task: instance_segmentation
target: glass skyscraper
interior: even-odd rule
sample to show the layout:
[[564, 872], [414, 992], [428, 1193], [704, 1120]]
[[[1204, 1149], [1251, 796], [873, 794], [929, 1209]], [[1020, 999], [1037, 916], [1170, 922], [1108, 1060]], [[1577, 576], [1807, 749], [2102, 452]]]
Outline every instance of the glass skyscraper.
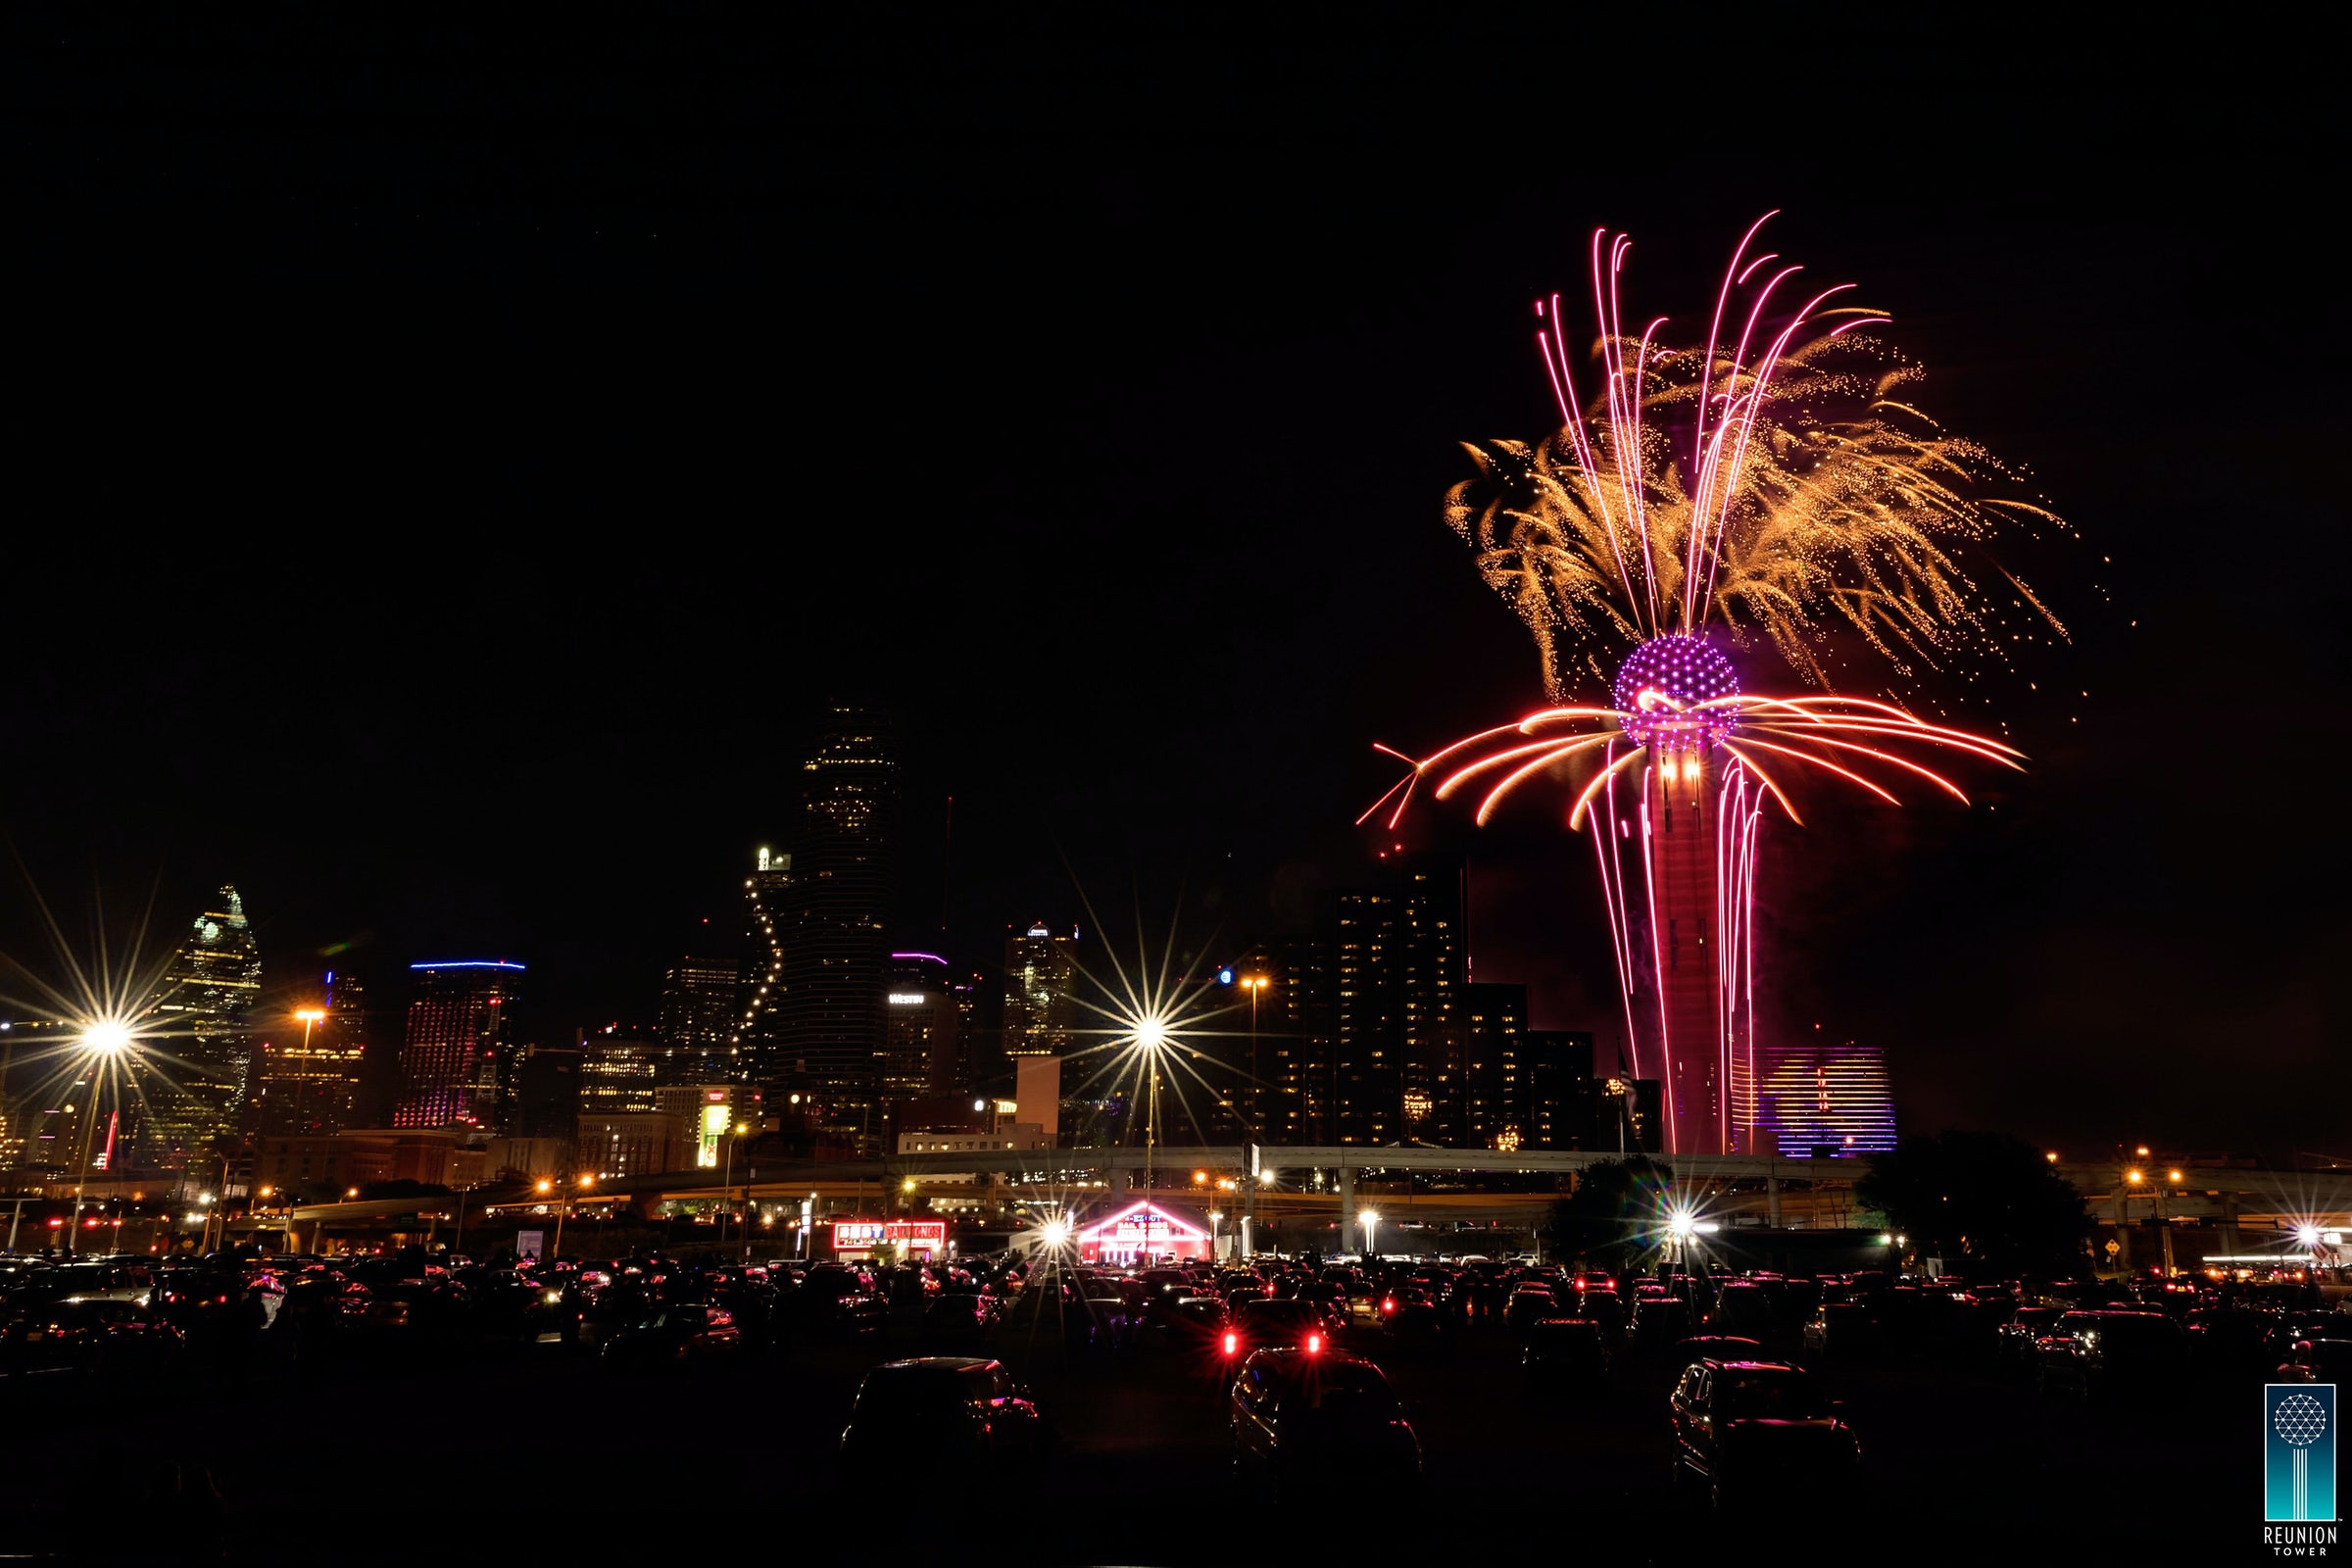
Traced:
[[879, 1107], [888, 957], [885, 925], [891, 871], [889, 852], [899, 774], [886, 719], [874, 710], [838, 704], [828, 710], [802, 768], [798, 817], [791, 845], [790, 879], [776, 935], [780, 996], [769, 994], [777, 1028], [771, 1056], [752, 1059], [744, 1076], [761, 1086], [788, 1082], [815, 1097], [817, 1126], [841, 1139], [877, 1148], [884, 1131]]
[[263, 977], [260, 953], [235, 887], [223, 884], [212, 908], [197, 916], [190, 933], [168, 969], [153, 1004], [152, 1017], [164, 1052], [173, 1058], [163, 1071], [142, 1071], [138, 1097], [146, 1106], [142, 1139], [151, 1157], [168, 1169], [183, 1168], [215, 1140], [237, 1132], [246, 1101], [252, 1054], [249, 1022]]

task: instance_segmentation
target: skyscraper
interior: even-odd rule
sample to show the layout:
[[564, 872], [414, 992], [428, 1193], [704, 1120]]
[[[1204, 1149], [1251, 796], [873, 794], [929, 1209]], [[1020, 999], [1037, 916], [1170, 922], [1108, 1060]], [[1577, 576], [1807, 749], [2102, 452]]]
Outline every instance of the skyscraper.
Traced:
[[1460, 993], [1468, 974], [1462, 861], [1452, 858], [1407, 857], [1388, 861], [1374, 886], [1333, 894], [1327, 913], [1334, 1085], [1339, 1142], [1380, 1144], [1428, 1138], [1437, 1131], [1437, 1107], [1453, 1093], [1452, 1074], [1461, 1050]]
[[780, 921], [781, 976], [776, 1057], [745, 1075], [763, 1085], [786, 1075], [817, 1097], [819, 1127], [869, 1148], [879, 1147], [883, 1131], [877, 1111], [888, 953], [884, 929], [890, 886], [889, 843], [897, 790], [897, 768], [883, 716], [872, 710], [838, 704], [829, 710], [802, 770], [802, 791], [791, 852], [791, 883], [785, 894], [787, 917]]
[[1003, 1039], [1004, 1053], [1010, 1058], [1046, 1055], [1065, 1056], [1076, 1047], [1078, 1023], [1072, 992], [1077, 971], [1076, 935], [1055, 936], [1043, 923], [1031, 925], [1006, 941]]
[[1327, 946], [1310, 936], [1295, 935], [1260, 940], [1248, 946], [1233, 961], [1236, 1010], [1218, 1023], [1234, 1037], [1219, 1041], [1219, 1054], [1230, 1058], [1235, 1069], [1238, 1120], [1256, 1142], [1279, 1145], [1328, 1142], [1337, 1136], [1330, 1122], [1333, 1078], [1328, 995], [1329, 956]]
[[709, 1081], [730, 1076], [735, 1069], [740, 981], [738, 967], [733, 961], [683, 956], [664, 972], [660, 1020], [661, 1075], [665, 1082]]
[[949, 967], [944, 958], [928, 953], [906, 952], [890, 954], [886, 998], [885, 1043], [881, 1068], [882, 1092], [889, 1102], [920, 1097], [953, 1074], [956, 1058], [959, 1018], [956, 1000], [951, 988]]
[[1528, 998], [1526, 987], [1512, 984], [1468, 984], [1460, 992], [1460, 1017], [1455, 1027], [1463, 1046], [1450, 1096], [1440, 1102], [1438, 1135], [1433, 1141], [1452, 1147], [1515, 1150], [1533, 1145], [1537, 1136], [1529, 1077]]
[[[794, 885], [791, 855], [758, 849], [754, 868], [745, 881], [746, 916], [745, 955], [734, 999], [735, 1024], [730, 1036], [731, 1057], [704, 1076], [708, 1082], [734, 1076], [764, 1083], [776, 1080], [784, 1071], [782, 1004], [786, 983], [785, 938], [795, 925]], [[665, 1073], [665, 1081], [676, 1083], [699, 1081], [691, 1077]]]
[[262, 970], [259, 950], [235, 887], [223, 884], [213, 908], [197, 916], [190, 933], [168, 969], [154, 1003], [154, 1017], [173, 1062], [167, 1073], [141, 1071], [138, 1096], [148, 1107], [142, 1136], [151, 1155], [166, 1168], [182, 1169], [214, 1140], [236, 1132], [245, 1105], [251, 1061], [248, 1020], [260, 989]]
[[522, 965], [503, 960], [447, 960], [412, 964], [416, 993], [410, 1005], [400, 1063], [400, 1089], [394, 1116], [395, 1127], [472, 1126], [498, 1132], [514, 1094], [516, 1045], [510, 1016]]
[[583, 1116], [608, 1116], [645, 1113], [655, 1109], [657, 1087], [676, 1080], [666, 1071], [674, 1062], [665, 1050], [638, 1033], [615, 1028], [581, 1033], [578, 1049], [581, 1054], [578, 1113]]
[[299, 1019], [283, 1023], [260, 1041], [254, 1058], [252, 1103], [254, 1130], [269, 1136], [302, 1136], [332, 1133], [354, 1124], [368, 1060], [356, 983], [339, 987], [331, 970], [326, 977], [326, 1006], [317, 1009], [325, 1015], [306, 1023]]

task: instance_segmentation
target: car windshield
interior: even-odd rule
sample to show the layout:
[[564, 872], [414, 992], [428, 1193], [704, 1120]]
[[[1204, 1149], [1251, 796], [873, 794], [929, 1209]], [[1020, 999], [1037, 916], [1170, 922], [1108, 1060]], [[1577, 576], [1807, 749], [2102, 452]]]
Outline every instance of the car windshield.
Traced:
[[1726, 1370], [1717, 1375], [1714, 1401], [1718, 1413], [1728, 1419], [1816, 1419], [1830, 1414], [1829, 1401], [1809, 1376], [1799, 1371], [1784, 1369], [1762, 1370]]

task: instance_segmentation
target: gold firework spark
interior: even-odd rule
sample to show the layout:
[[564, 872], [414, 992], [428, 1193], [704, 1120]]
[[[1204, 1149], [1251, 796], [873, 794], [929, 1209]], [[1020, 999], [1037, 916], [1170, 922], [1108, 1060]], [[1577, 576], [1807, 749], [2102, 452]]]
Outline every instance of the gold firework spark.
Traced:
[[1838, 288], [1775, 311], [1771, 296], [1797, 270], [1746, 254], [1754, 229], [1734, 257], [1705, 348], [1665, 349], [1655, 338], [1663, 318], [1635, 336], [1617, 318], [1617, 276], [1629, 243], [1593, 244], [1600, 393], [1579, 405], [1556, 294], [1538, 339], [1562, 408], [1563, 427], [1542, 441], [1467, 444], [1477, 474], [1447, 491], [1446, 519], [1474, 548], [1481, 575], [1510, 603], [1537, 639], [1547, 693], [1563, 698], [1562, 644], [1614, 636], [1634, 643], [1670, 632], [1698, 633], [1710, 618], [1766, 636], [1803, 680], [1829, 685], [1819, 650], [1825, 628], [1846, 626], [1902, 676], [2011, 656], [2019, 643], [2066, 630], [2029, 587], [1990, 554], [1996, 540], [2021, 526], [2065, 525], [2051, 511], [2016, 492], [2018, 478], [1978, 443], [1944, 432], [1902, 396], [1925, 372], [1859, 329], [1887, 319], [1875, 309], [1826, 305]]

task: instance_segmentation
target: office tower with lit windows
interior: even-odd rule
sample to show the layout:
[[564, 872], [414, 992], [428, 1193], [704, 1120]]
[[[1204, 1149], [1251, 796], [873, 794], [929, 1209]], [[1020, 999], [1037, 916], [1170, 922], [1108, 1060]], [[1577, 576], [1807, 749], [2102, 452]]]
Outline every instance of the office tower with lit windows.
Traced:
[[251, 1110], [254, 1131], [279, 1137], [330, 1134], [355, 1125], [368, 1062], [363, 1013], [356, 982], [339, 987], [331, 970], [325, 977], [323, 1004], [312, 1009], [322, 1015], [307, 1021], [298, 1015], [276, 1021], [267, 1035], [260, 1036], [255, 1050]]
[[514, 1097], [517, 1044], [511, 1016], [523, 965], [504, 960], [469, 959], [420, 962], [411, 966], [416, 991], [408, 1010], [393, 1125], [400, 1128], [467, 1127], [500, 1132]]
[[1819, 1042], [1767, 1047], [1761, 1054], [1756, 1121], [1759, 1147], [1787, 1157], [1843, 1157], [1892, 1152], [1896, 1143], [1896, 1127], [1889, 1080], [1882, 1049], [1849, 1041], [1838, 1045]]
[[[761, 846], [745, 880], [745, 956], [736, 975], [731, 1004], [734, 1021], [728, 1040], [728, 1055], [710, 1062], [711, 1070], [699, 1076], [664, 1070], [664, 1083], [710, 1081], [733, 1077], [765, 1082], [784, 1073], [782, 1004], [786, 985], [785, 938], [795, 924], [793, 857]], [[685, 1058], [674, 1055], [668, 1065], [683, 1068]], [[670, 1015], [665, 997], [664, 1027], [666, 1034]]]
[[890, 843], [898, 789], [898, 769], [886, 718], [873, 709], [837, 704], [827, 711], [801, 770], [801, 794], [790, 847], [792, 879], [778, 925], [781, 964], [774, 1055], [741, 1075], [757, 1085], [788, 1081], [816, 1096], [818, 1128], [867, 1149], [879, 1149], [884, 1134], [879, 1109], [888, 955], [884, 927], [891, 884]]
[[1046, 925], [1037, 922], [1006, 938], [1004, 1005], [1003, 1050], [1016, 1064], [1020, 1057], [1045, 1055], [1065, 1056], [1077, 1048], [1079, 1023], [1073, 992], [1077, 975], [1076, 931], [1056, 936]]
[[682, 956], [664, 971], [659, 1025], [660, 1072], [664, 1082], [704, 1081], [727, 1076], [736, 1061], [733, 1047], [742, 997], [742, 973], [735, 961]]
[[167, 970], [152, 1003], [152, 1028], [172, 1060], [168, 1073], [141, 1067], [132, 1101], [145, 1106], [141, 1139], [150, 1157], [167, 1169], [182, 1169], [193, 1159], [201, 1161], [212, 1143], [238, 1131], [247, 1101], [252, 1053], [250, 1027], [263, 973], [259, 948], [234, 886], [222, 885], [213, 907], [200, 914]]
[[1332, 894], [1326, 912], [1335, 1105], [1339, 1142], [1374, 1144], [1434, 1139], [1440, 1103], [1453, 1093], [1453, 1066], [1461, 1053], [1461, 991], [1469, 979], [1463, 863], [1455, 858], [1410, 856], [1386, 858], [1374, 885]]
[[953, 1074], [957, 1057], [958, 1010], [946, 960], [934, 954], [910, 951], [890, 954], [885, 1000], [885, 1026], [881, 1086], [886, 1101], [895, 1102], [922, 1096]]
[[612, 1116], [651, 1112], [655, 1107], [655, 1090], [670, 1080], [666, 1073], [671, 1061], [667, 1046], [646, 1037], [645, 1032], [613, 1026], [603, 1030], [581, 1032], [577, 1048], [580, 1053], [578, 1113], [583, 1116]]

